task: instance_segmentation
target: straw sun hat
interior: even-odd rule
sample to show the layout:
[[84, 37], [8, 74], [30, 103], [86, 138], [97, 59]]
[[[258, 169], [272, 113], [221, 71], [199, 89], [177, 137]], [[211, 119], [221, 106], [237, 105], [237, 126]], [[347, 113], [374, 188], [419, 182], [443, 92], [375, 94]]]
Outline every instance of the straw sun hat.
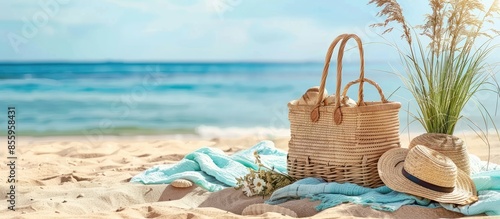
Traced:
[[379, 176], [388, 187], [396, 191], [410, 194], [443, 203], [447, 203], [463, 205], [470, 204], [478, 200], [476, 189], [474, 184], [468, 175], [461, 170], [457, 168], [451, 159], [438, 152], [421, 145], [417, 145], [411, 149], [401, 148], [392, 149], [383, 154], [379, 160], [378, 165]]

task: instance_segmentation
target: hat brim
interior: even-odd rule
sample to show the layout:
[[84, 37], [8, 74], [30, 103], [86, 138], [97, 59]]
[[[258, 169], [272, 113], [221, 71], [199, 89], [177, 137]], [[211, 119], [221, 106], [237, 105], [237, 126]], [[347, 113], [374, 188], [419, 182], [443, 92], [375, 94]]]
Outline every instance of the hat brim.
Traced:
[[426, 188], [415, 183], [403, 176], [402, 171], [404, 165], [404, 161], [410, 149], [402, 148], [396, 148], [388, 151], [381, 156], [378, 162], [378, 170], [381, 180], [392, 190], [426, 198], [432, 200], [443, 203], [447, 203], [465, 205], [472, 203], [478, 200], [477, 193], [474, 183], [466, 173], [459, 169], [458, 172], [456, 184], [454, 190], [449, 193], [439, 192]]

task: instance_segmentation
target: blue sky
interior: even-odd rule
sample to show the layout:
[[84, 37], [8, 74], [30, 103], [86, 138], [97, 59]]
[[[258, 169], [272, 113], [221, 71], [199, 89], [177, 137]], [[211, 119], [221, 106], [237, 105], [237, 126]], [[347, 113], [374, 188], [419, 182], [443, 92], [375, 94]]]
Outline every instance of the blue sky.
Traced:
[[[14, 1], [1, 1], [0, 6], [0, 60], [9, 61], [40, 61], [44, 60], [61, 61], [312, 61], [321, 62], [329, 44], [340, 33], [357, 33], [366, 44], [365, 48], [367, 60], [397, 59], [397, 55], [393, 49], [380, 43], [385, 41], [375, 33], [382, 32], [369, 27], [371, 23], [380, 22], [381, 18], [374, 17], [378, 10], [374, 5], [367, 5], [367, 1], [354, 0], [336, 1], [331, 0], [301, 1], [277, 0], [271, 1], [257, 0], [110, 0], [18, 0]], [[408, 19], [414, 23], [421, 23], [428, 7], [426, 1], [401, 1]], [[401, 42], [399, 32], [386, 36], [390, 41]]]

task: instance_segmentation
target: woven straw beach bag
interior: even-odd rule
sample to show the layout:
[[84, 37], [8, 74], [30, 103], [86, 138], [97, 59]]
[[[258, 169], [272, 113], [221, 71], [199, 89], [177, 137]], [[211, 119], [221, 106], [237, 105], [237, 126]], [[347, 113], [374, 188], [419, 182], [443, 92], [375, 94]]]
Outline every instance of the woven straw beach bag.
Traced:
[[[320, 177], [330, 182], [349, 182], [368, 187], [377, 187], [384, 184], [379, 177], [377, 169], [377, 163], [382, 154], [391, 149], [400, 147], [399, 130], [399, 120], [398, 115], [401, 104], [396, 102], [390, 102], [386, 100], [381, 89], [377, 83], [364, 77], [364, 53], [361, 40], [356, 34], [343, 34], [336, 38], [329, 47], [319, 89], [320, 93], [318, 97], [322, 97], [328, 74], [329, 64], [335, 46], [341, 41], [337, 59], [337, 76], [335, 104], [326, 106], [322, 104], [322, 100], [318, 99], [315, 105], [296, 105], [291, 102], [288, 104], [291, 136], [287, 161], [288, 174], [293, 177], [299, 179], [307, 177]], [[360, 54], [360, 78], [349, 83], [345, 86], [341, 97], [345, 97], [350, 86], [359, 83], [358, 98], [357, 106], [353, 107], [341, 106], [340, 95], [342, 71], [342, 58], [347, 41], [352, 38], [356, 40]], [[363, 85], [365, 81], [377, 89], [382, 102], [364, 102], [363, 97]]]
[[413, 148], [417, 145], [425, 146], [439, 152], [448, 157], [455, 163], [457, 167], [464, 171], [466, 173], [470, 175], [470, 164], [469, 157], [466, 146], [463, 140], [455, 136], [446, 134], [434, 133], [425, 133], [416, 137], [410, 142], [409, 149]]

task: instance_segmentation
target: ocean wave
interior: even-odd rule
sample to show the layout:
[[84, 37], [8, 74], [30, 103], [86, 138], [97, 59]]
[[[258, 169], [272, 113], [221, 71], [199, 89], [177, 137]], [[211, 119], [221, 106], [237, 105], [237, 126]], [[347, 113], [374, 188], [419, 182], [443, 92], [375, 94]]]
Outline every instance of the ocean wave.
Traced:
[[60, 80], [43, 78], [27, 78], [23, 79], [4, 79], [0, 80], [0, 85], [18, 85], [16, 86], [23, 85], [27, 85], [34, 84], [39, 85], [58, 86], [63, 84]]
[[247, 127], [249, 128], [241, 127], [222, 127], [210, 126], [200, 125], [195, 130], [196, 134], [203, 138], [230, 137], [228, 138], [241, 137], [250, 137], [250, 136], [263, 138], [290, 137], [290, 131], [289, 129], [269, 127]]
[[[222, 127], [201, 125], [196, 128], [173, 128], [167, 129], [138, 127], [136, 126], [121, 126], [108, 128], [90, 127], [85, 128], [49, 129], [42, 130], [38, 129], [23, 129], [19, 131], [19, 135], [28, 136], [85, 136], [93, 138], [104, 136], [146, 136], [150, 135], [161, 136], [175, 136], [175, 138], [198, 138], [202, 139], [225, 138], [255, 137], [265, 139], [282, 138], [289, 137], [290, 133], [289, 129], [266, 127]], [[4, 136], [5, 133], [0, 133], [0, 136]]]

